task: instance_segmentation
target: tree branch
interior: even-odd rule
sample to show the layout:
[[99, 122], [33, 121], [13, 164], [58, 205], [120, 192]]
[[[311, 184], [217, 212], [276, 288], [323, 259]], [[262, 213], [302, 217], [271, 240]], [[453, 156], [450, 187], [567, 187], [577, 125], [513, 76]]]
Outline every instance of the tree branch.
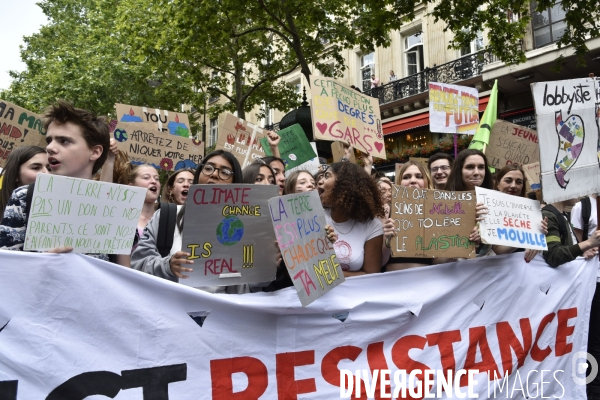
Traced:
[[256, 83], [255, 83], [249, 91], [242, 96], [242, 98], [244, 101], [259, 87], [264, 83], [268, 81], [273, 80], [273, 81], [293, 72], [300, 64], [300, 62], [299, 61], [294, 64], [294, 66], [287, 70], [275, 76], [267, 76]]
[[284, 30], [288, 31], [288, 33], [293, 34], [283, 21], [267, 8], [263, 0], [257, 0], [262, 9], [277, 22]]
[[276, 34], [289, 44], [292, 45], [292, 42], [280, 31], [273, 28], [265, 27], [260, 27], [256, 28], [252, 28], [242, 32], [241, 33], [233, 34], [233, 37], [240, 37], [247, 34], [259, 31], [268, 31], [272, 32]]

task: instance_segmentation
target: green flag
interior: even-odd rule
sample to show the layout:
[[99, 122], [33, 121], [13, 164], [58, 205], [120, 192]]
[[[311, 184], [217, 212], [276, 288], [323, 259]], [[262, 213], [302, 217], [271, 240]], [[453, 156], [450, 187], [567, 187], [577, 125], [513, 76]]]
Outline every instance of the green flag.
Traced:
[[497, 119], [497, 106], [498, 96], [497, 81], [496, 79], [490, 95], [488, 103], [478, 128], [469, 146], [469, 148], [483, 151], [484, 146], [488, 145], [491, 131], [493, 126]]

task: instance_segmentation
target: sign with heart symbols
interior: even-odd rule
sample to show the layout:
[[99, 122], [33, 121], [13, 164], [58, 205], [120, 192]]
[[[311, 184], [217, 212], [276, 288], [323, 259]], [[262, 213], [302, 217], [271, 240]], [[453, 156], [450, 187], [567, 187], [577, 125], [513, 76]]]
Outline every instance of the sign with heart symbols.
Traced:
[[374, 157], [386, 159], [386, 156], [379, 104], [379, 99], [366, 95], [340, 83], [333, 79], [320, 76], [311, 76], [312, 116], [314, 137], [318, 140], [338, 141], [346, 143], [364, 153], [369, 153]]

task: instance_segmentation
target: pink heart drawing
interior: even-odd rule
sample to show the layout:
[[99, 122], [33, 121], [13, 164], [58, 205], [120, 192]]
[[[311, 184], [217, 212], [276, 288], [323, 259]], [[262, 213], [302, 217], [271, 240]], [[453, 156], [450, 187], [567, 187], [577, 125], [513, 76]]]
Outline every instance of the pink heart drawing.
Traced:
[[327, 124], [325, 123], [321, 123], [317, 122], [316, 125], [319, 130], [322, 134], [324, 134], [327, 128]]
[[384, 146], [383, 144], [379, 142], [376, 142], [374, 143], [375, 147], [380, 154]]

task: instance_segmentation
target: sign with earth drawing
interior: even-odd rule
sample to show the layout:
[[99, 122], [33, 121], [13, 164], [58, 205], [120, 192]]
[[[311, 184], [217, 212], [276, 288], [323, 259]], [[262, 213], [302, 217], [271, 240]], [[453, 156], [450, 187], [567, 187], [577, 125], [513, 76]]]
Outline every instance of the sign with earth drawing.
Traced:
[[154, 123], [160, 131], [187, 138], [192, 137], [191, 133], [189, 119], [187, 113], [170, 111], [138, 106], [121, 104], [116, 104], [115, 107], [118, 121], [125, 123], [141, 122]]
[[195, 263], [188, 266], [194, 270], [190, 273], [184, 273], [190, 277], [179, 282], [192, 287], [213, 286], [224, 286], [253, 283], [270, 282], [275, 278], [278, 248], [267, 201], [278, 194], [277, 185], [192, 185], [186, 203], [185, 221], [182, 236], [182, 250], [191, 255], [187, 258]]

